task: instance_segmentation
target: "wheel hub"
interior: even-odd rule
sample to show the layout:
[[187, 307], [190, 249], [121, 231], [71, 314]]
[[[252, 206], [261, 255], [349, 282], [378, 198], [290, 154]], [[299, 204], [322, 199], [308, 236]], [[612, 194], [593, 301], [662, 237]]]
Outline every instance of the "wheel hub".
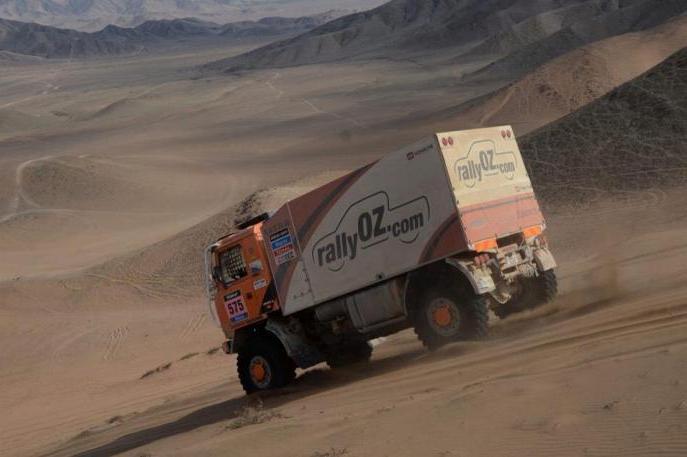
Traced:
[[447, 305], [443, 305], [433, 310], [433, 319], [436, 325], [443, 327], [450, 325], [452, 318], [451, 313]]
[[259, 356], [255, 356], [251, 361], [249, 367], [249, 371], [251, 379], [256, 386], [260, 388], [264, 388], [270, 385], [271, 379], [271, 370], [268, 362], [263, 357]]
[[427, 309], [428, 317], [429, 322], [434, 331], [443, 336], [449, 337], [458, 333], [460, 325], [460, 316], [459, 309], [453, 301], [445, 298], [437, 298], [430, 303]]

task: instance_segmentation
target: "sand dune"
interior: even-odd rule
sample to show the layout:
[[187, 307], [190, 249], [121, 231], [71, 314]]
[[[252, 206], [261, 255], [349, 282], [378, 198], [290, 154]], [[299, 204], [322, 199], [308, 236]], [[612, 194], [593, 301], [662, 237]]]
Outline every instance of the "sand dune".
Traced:
[[55, 123], [58, 119], [43, 118], [21, 112], [21, 111], [9, 108], [0, 109], [0, 134], [9, 134], [29, 128], [44, 128]]

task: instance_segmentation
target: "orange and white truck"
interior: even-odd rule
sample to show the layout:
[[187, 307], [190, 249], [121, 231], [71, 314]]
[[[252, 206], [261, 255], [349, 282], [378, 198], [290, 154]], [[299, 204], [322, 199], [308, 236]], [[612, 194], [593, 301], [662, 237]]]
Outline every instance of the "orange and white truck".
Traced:
[[333, 368], [369, 360], [372, 350], [369, 340], [413, 327], [424, 345], [432, 349], [456, 340], [479, 338], [487, 335], [489, 309], [500, 317], [545, 303], [556, 295], [555, 261], [542, 234], [546, 226], [511, 126], [434, 134], [288, 202], [274, 212], [250, 219], [206, 249], [205, 260], [210, 311], [226, 335], [225, 353], [237, 353], [238, 378], [247, 393], [284, 386], [294, 379], [296, 367], [304, 369], [325, 361]]

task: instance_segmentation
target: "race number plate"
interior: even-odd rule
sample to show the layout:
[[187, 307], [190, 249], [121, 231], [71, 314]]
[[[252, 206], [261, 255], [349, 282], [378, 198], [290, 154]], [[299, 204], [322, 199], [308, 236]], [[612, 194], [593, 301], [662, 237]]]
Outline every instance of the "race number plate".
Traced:
[[248, 318], [248, 315], [246, 307], [242, 297], [240, 291], [237, 290], [228, 294], [224, 297], [225, 301], [225, 306], [227, 310], [230, 320], [233, 323], [239, 322]]

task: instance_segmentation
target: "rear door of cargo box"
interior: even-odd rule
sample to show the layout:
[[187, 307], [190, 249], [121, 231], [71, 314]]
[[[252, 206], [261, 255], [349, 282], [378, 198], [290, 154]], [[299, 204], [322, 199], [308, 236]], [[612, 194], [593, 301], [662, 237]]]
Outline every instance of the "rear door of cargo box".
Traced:
[[448, 174], [451, 181], [465, 236], [472, 249], [480, 241], [496, 238], [521, 231], [526, 228], [538, 225], [543, 227], [544, 221], [511, 126], [496, 127], [438, 134], [438, 139], [445, 161]]

